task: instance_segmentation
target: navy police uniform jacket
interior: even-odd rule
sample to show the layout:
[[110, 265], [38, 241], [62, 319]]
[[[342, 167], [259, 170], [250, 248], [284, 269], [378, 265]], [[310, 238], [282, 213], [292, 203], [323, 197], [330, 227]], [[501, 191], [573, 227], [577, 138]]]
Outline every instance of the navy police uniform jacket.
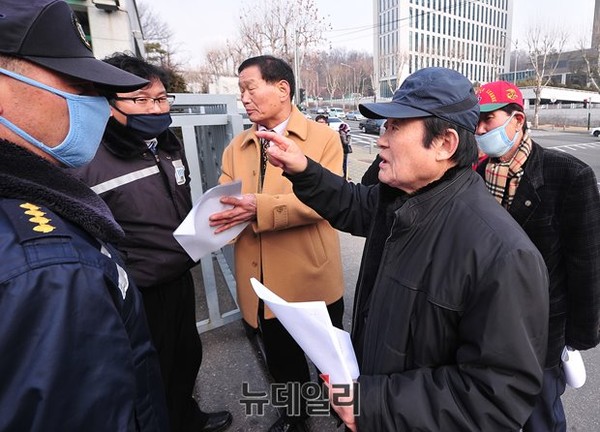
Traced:
[[124, 270], [117, 251], [108, 244], [123, 235], [102, 202], [91, 190], [59, 168], [6, 141], [0, 141], [0, 244], [0, 431], [167, 431], [166, 411], [156, 353], [151, 344], [140, 295]]

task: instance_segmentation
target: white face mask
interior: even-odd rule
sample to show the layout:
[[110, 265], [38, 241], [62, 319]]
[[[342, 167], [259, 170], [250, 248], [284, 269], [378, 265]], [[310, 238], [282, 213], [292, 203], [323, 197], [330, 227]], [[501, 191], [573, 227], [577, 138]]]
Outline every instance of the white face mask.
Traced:
[[477, 135], [475, 136], [479, 149], [491, 157], [500, 157], [506, 154], [511, 149], [520, 133], [520, 131], [516, 132], [512, 140], [509, 139], [506, 132], [506, 128], [511, 119], [515, 116], [514, 112], [506, 121], [505, 123], [494, 129], [482, 135]]
[[104, 97], [75, 95], [54, 88], [16, 73], [0, 68], [0, 72], [17, 80], [52, 93], [64, 98], [67, 102], [69, 114], [69, 131], [63, 142], [54, 147], [48, 146], [0, 115], [0, 124], [2, 124], [26, 141], [40, 149], [65, 165], [71, 167], [78, 167], [86, 164], [92, 160], [101, 141], [110, 113], [108, 101]]

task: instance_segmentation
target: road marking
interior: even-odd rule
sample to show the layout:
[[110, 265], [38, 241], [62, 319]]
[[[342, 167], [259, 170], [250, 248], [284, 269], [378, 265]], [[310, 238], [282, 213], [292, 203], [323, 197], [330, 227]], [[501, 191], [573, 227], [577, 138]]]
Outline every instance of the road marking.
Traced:
[[593, 148], [591, 149], [599, 149], [600, 147], [600, 143], [594, 142], [590, 142], [592, 143], [583, 143], [573, 144], [563, 145], [550, 147], [548, 148], [555, 149], [561, 151], [566, 152], [565, 148], [566, 149], [573, 151], [574, 151]]

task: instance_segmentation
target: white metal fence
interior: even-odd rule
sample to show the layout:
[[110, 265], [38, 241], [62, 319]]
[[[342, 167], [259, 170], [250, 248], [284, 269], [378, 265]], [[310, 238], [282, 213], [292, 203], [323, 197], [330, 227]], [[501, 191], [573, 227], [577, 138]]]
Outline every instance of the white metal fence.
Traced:
[[[224, 149], [235, 135], [241, 132], [248, 123], [238, 111], [236, 97], [232, 95], [176, 94], [176, 99], [171, 111], [173, 119], [172, 129], [182, 139], [190, 169], [192, 196], [194, 204], [204, 191], [216, 185], [220, 174], [221, 157]], [[193, 270], [197, 287], [197, 306], [197, 326], [200, 333], [239, 319], [240, 312], [235, 301], [235, 280], [232, 273], [233, 263], [233, 252], [231, 246], [227, 246], [221, 250], [201, 259], [198, 266]]]

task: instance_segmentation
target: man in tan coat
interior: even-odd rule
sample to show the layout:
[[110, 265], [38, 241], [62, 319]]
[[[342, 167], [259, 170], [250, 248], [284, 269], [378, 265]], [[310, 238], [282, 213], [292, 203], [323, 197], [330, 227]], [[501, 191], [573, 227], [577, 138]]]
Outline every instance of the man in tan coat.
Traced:
[[[270, 311], [261, 303], [250, 286], [250, 278], [254, 276], [286, 301], [309, 301], [322, 300], [326, 302], [333, 324], [341, 328], [343, 311], [343, 280], [338, 233], [315, 212], [300, 202], [293, 193], [290, 181], [283, 177], [281, 170], [266, 162], [261, 141], [254, 133], [258, 130], [271, 130], [291, 138], [307, 155], [332, 171], [341, 174], [343, 156], [339, 135], [328, 127], [306, 119], [292, 103], [295, 85], [293, 72], [289, 65], [280, 59], [270, 56], [260, 56], [247, 59], [238, 68], [242, 103], [254, 125], [234, 138], [223, 153], [221, 183], [242, 180], [242, 198], [232, 197], [223, 198], [221, 202], [235, 206], [231, 209], [211, 216], [211, 224], [220, 232], [247, 221], [252, 222], [238, 237], [235, 244], [235, 268], [238, 298], [245, 324], [256, 330], [260, 327], [269, 371], [276, 383], [296, 382], [303, 384], [311, 379], [304, 353]], [[298, 407], [291, 406], [268, 431], [301, 431], [307, 414], [303, 400], [298, 417]]]

